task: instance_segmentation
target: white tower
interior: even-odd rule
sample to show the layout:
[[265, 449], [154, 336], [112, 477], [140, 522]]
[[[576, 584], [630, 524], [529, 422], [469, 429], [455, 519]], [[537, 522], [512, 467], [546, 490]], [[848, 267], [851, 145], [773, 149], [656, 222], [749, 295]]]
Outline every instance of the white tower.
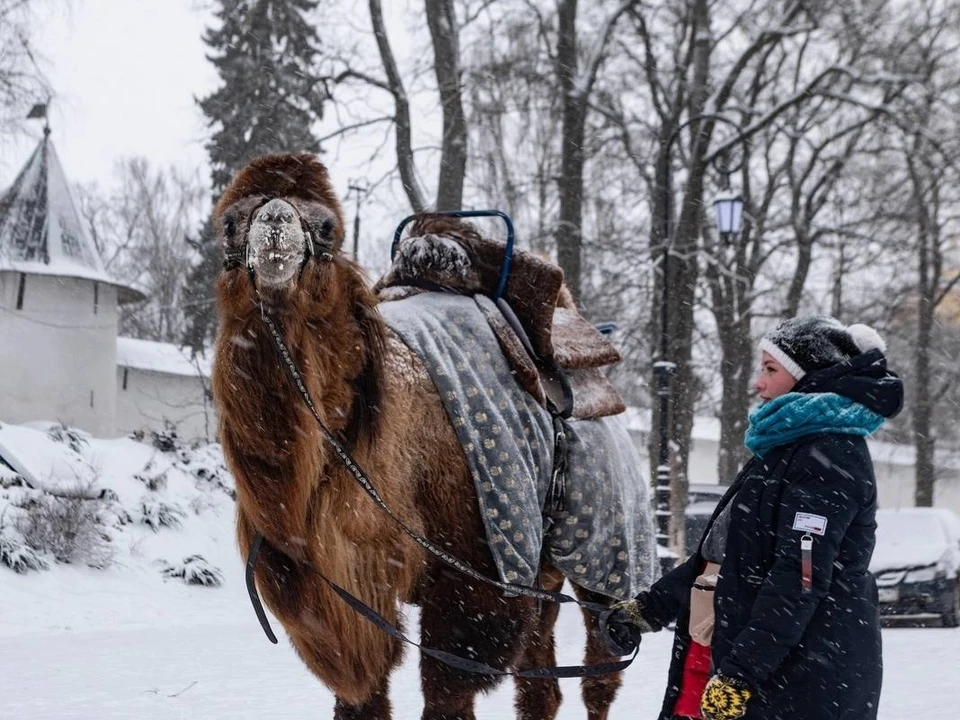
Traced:
[[0, 421], [19, 423], [41, 420], [62, 421], [102, 437], [113, 435], [116, 398], [116, 343], [119, 303], [141, 300], [143, 294], [110, 278], [81, 220], [46, 127], [43, 139], [0, 202]]

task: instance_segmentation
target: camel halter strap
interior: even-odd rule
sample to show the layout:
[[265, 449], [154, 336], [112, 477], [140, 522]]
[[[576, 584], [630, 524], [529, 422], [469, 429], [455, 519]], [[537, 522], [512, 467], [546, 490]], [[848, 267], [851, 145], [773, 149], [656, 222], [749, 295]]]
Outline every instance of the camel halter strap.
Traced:
[[[541, 679], [556, 678], [593, 677], [621, 672], [631, 665], [639, 651], [638, 646], [629, 659], [590, 665], [542, 667], [517, 670], [506, 670], [448, 652], [422, 645], [404, 635], [402, 631], [361, 600], [328, 578], [309, 563], [303, 564], [321, 579], [355, 611], [378, 628], [400, 641], [419, 649], [421, 653], [459, 670], [476, 674], [500, 676], [510, 676]], [[258, 531], [253, 540], [247, 564], [247, 584], [258, 617], [270, 641], [277, 645], [277, 640], [270, 627], [268, 620], [256, 593], [254, 578], [256, 558], [263, 541], [263, 536]]]
[[[261, 316], [297, 390], [340, 460], [361, 487], [374, 501], [380, 509], [420, 546], [447, 564], [473, 579], [498, 587], [508, 595], [518, 595], [559, 604], [572, 603], [597, 614], [606, 610], [609, 606], [577, 599], [565, 594], [497, 580], [484, 575], [412, 529], [391, 510], [360, 466], [324, 423], [311, 398], [302, 377], [275, 321], [264, 311]], [[423, 652], [444, 662], [453, 659], [454, 667], [482, 674], [515, 675], [526, 677], [583, 677], [618, 672], [629, 666], [636, 654], [628, 660], [589, 666], [578, 666], [554, 668], [540, 668], [518, 671], [497, 670], [486, 665], [441, 651], [422, 647], [407, 638], [374, 610], [326, 577], [311, 565], [307, 564], [310, 569], [324, 580], [339, 595], [367, 619], [398, 639], [421, 648]], [[256, 558], [263, 540], [262, 534], [258, 532], [252, 542], [246, 570], [247, 587], [256, 613], [268, 638], [276, 644], [276, 640], [258, 597], [255, 582], [255, 570]], [[554, 675], [545, 673], [564, 673]]]

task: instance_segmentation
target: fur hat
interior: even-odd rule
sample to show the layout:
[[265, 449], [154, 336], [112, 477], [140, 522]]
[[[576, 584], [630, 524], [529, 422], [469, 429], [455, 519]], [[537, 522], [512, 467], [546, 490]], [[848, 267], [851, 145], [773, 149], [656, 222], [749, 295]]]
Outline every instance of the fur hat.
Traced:
[[761, 339], [759, 349], [766, 352], [779, 362], [795, 379], [800, 380], [808, 373], [823, 369], [857, 356], [870, 350], [877, 349], [885, 353], [886, 345], [880, 335], [872, 328], [863, 324], [844, 325], [834, 318], [821, 316], [804, 316], [785, 320]]

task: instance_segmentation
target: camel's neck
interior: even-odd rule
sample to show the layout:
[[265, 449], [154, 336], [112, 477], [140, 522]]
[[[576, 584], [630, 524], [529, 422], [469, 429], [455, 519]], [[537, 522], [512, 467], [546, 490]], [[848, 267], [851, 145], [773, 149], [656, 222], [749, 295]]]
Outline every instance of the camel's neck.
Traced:
[[319, 427], [288, 373], [261, 313], [270, 312], [322, 420], [330, 430], [343, 436], [348, 443], [370, 441], [359, 433], [375, 434], [375, 426], [363, 417], [367, 408], [378, 404], [378, 384], [383, 328], [368, 291], [350, 267], [311, 268], [311, 275], [278, 307], [261, 307], [246, 278], [222, 278], [218, 287], [221, 310], [221, 324], [217, 346], [213, 383], [220, 416], [221, 441], [230, 467], [236, 478], [239, 508], [275, 547], [300, 560], [306, 543], [310, 498], [330, 476], [330, 463], [337, 462]]

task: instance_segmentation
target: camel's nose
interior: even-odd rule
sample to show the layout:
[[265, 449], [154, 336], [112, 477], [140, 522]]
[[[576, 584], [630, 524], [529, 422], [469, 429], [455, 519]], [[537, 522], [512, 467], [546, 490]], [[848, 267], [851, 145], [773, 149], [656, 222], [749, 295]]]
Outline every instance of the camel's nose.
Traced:
[[285, 225], [292, 224], [295, 219], [295, 213], [293, 207], [288, 203], [282, 200], [277, 199], [273, 199], [266, 204], [258, 211], [256, 220], [271, 226], [278, 227]]

